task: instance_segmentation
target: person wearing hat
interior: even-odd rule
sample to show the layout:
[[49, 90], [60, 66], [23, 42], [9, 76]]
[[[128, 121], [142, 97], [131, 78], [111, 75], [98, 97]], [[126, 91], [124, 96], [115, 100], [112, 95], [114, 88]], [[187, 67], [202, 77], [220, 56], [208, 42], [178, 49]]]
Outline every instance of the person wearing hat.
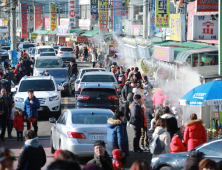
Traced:
[[69, 65], [68, 66], [68, 73], [70, 77], [75, 76], [76, 76], [78, 72], [77, 65], [75, 62], [75, 60], [71, 60]]
[[49, 73], [48, 69], [47, 71], [46, 69], [45, 72], [44, 76], [50, 76]]
[[121, 154], [123, 158], [123, 164], [124, 162], [125, 164], [126, 158], [129, 154], [128, 137], [128, 135], [126, 129], [126, 124], [124, 121], [124, 113], [121, 111], [117, 112], [116, 112], [113, 118], [109, 118], [107, 121], [107, 151], [110, 157], [113, 157], [112, 152], [115, 149], [119, 149], [121, 150]]
[[0, 170], [7, 170], [5, 169], [9, 170], [13, 170], [13, 162], [16, 160], [13, 152], [8, 149], [9, 148], [4, 147], [0, 147]]

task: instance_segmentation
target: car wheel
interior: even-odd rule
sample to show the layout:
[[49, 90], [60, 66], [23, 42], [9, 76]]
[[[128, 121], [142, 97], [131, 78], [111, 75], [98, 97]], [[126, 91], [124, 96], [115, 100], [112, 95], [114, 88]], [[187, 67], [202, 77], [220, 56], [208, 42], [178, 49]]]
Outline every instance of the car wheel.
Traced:
[[51, 153], [54, 154], [56, 150], [55, 150], [53, 146], [52, 133], [51, 136], [50, 143], [51, 149]]
[[160, 170], [173, 170], [173, 168], [168, 166], [163, 166], [165, 167], [161, 167]]

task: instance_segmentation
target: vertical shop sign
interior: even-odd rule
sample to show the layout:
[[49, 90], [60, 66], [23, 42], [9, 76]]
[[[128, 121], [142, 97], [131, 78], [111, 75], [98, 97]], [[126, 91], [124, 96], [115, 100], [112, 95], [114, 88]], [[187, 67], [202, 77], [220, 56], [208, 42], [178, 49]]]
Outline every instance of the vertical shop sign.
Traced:
[[91, 0], [91, 23], [94, 25], [98, 23], [98, 0]]
[[220, 72], [217, 74], [222, 75], [222, 50], [221, 52], [222, 48], [222, 35], [221, 31], [222, 27], [221, 29], [222, 19], [222, 15], [221, 17], [222, 13], [222, 2], [220, 2], [219, 5], [219, 25], [218, 23], [219, 27], [218, 29], [219, 31], [219, 57], [218, 55], [219, 61], [218, 60], [219, 64], [219, 68], [218, 72]]
[[170, 17], [170, 40], [181, 41], [185, 41], [185, 14], [171, 14]]
[[122, 18], [123, 20], [128, 18], [128, 10], [129, 4], [129, 0], [122, 0]]
[[56, 4], [50, 3], [50, 28], [53, 32], [57, 27], [57, 11]]
[[42, 19], [41, 10], [41, 6], [35, 6], [35, 13], [34, 11], [35, 15], [35, 23], [34, 21], [35, 26], [35, 30], [38, 29], [40, 29], [42, 25]]
[[120, 0], [114, 0], [114, 32], [117, 34], [121, 34], [122, 32], [122, 1]]
[[154, 37], [156, 28], [155, 27], [155, 0], [151, 0], [150, 3], [150, 38]]
[[156, 0], [156, 13], [155, 22], [155, 26], [159, 28], [169, 28], [170, 6], [170, 0]]
[[108, 8], [108, 4], [107, 0], [99, 0], [99, 29], [100, 33], [108, 33], [108, 10], [107, 6]]
[[197, 5], [196, 11], [199, 12], [206, 12], [210, 11], [208, 12], [218, 11], [218, 6], [219, 0], [196, 0], [196, 7]]
[[79, 7], [80, 9], [79, 4], [79, 0], [76, 0], [75, 3], [75, 27], [79, 27]]
[[69, 23], [70, 27], [75, 27], [75, 14], [76, 16], [75, 9], [75, 4], [76, 6], [75, 2], [77, 1], [73, 0], [69, 0], [69, 9], [68, 13], [69, 17]]
[[28, 38], [27, 27], [28, 26], [27, 23], [28, 25], [27, 20], [27, 3], [21, 3], [21, 22], [22, 20], [21, 27], [22, 27], [21, 32], [21, 38]]

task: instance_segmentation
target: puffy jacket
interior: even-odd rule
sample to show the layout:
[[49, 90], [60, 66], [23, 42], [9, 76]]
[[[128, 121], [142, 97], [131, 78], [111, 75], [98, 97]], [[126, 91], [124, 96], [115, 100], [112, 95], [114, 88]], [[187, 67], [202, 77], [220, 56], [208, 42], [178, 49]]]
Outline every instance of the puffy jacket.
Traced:
[[130, 124], [138, 128], [140, 128], [144, 127], [144, 117], [143, 117], [141, 105], [136, 101], [133, 101], [131, 105], [130, 103], [129, 109], [130, 108], [131, 117], [130, 120]]
[[112, 151], [113, 157], [112, 162], [114, 169], [115, 170], [124, 170], [124, 168], [122, 166], [122, 162], [121, 161], [122, 157], [121, 154], [121, 150], [119, 149], [115, 149]]
[[206, 132], [204, 126], [202, 124], [202, 120], [193, 120], [189, 122], [187, 122], [185, 123], [186, 129], [185, 127], [184, 136], [184, 141], [187, 146], [187, 150], [189, 151], [202, 144], [206, 142], [207, 142]]
[[18, 159], [18, 165], [17, 170], [41, 170], [41, 166], [42, 167], [45, 165], [46, 161], [46, 155], [44, 150], [42, 146], [39, 144], [38, 137], [32, 139], [26, 140], [25, 144], [26, 145], [22, 147], [21, 152]]
[[177, 135], [173, 137], [170, 144], [170, 153], [185, 152], [187, 149], [186, 148], [178, 136]]
[[25, 116], [29, 118], [38, 118], [38, 111], [36, 111], [40, 108], [40, 104], [38, 99], [34, 96], [32, 100], [33, 102], [34, 103], [30, 103], [28, 96], [24, 103], [23, 110], [23, 116]]
[[129, 154], [128, 137], [126, 129], [126, 124], [125, 122], [121, 122], [119, 119], [109, 118], [107, 122], [107, 151], [110, 157], [113, 157], [112, 152], [115, 149], [120, 149], [122, 153], [123, 151], [127, 157]]
[[2, 96], [0, 93], [0, 111], [4, 111], [3, 115], [8, 117], [10, 115], [11, 117], [11, 108], [12, 108], [11, 104], [11, 100], [8, 96], [4, 95], [6, 96]]
[[165, 97], [164, 97], [162, 92], [158, 90], [154, 95], [152, 99], [153, 101], [153, 103], [154, 105], [159, 104], [163, 104], [163, 101], [167, 98]]
[[13, 121], [13, 124], [16, 130], [24, 130], [24, 119], [22, 115], [19, 115], [15, 116], [15, 117]]

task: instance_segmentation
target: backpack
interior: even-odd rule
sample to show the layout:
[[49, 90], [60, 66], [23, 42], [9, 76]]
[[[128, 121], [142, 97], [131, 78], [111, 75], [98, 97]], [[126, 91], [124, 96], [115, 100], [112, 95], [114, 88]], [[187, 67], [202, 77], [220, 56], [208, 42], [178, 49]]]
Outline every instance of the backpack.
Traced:
[[156, 135], [155, 137], [151, 139], [149, 147], [151, 155], [152, 154], [159, 154], [163, 151], [164, 147], [162, 147], [160, 142], [159, 135]]
[[118, 83], [120, 86], [124, 86], [125, 84], [125, 79], [124, 81], [125, 77], [125, 76], [121, 74], [119, 74], [118, 79]]

